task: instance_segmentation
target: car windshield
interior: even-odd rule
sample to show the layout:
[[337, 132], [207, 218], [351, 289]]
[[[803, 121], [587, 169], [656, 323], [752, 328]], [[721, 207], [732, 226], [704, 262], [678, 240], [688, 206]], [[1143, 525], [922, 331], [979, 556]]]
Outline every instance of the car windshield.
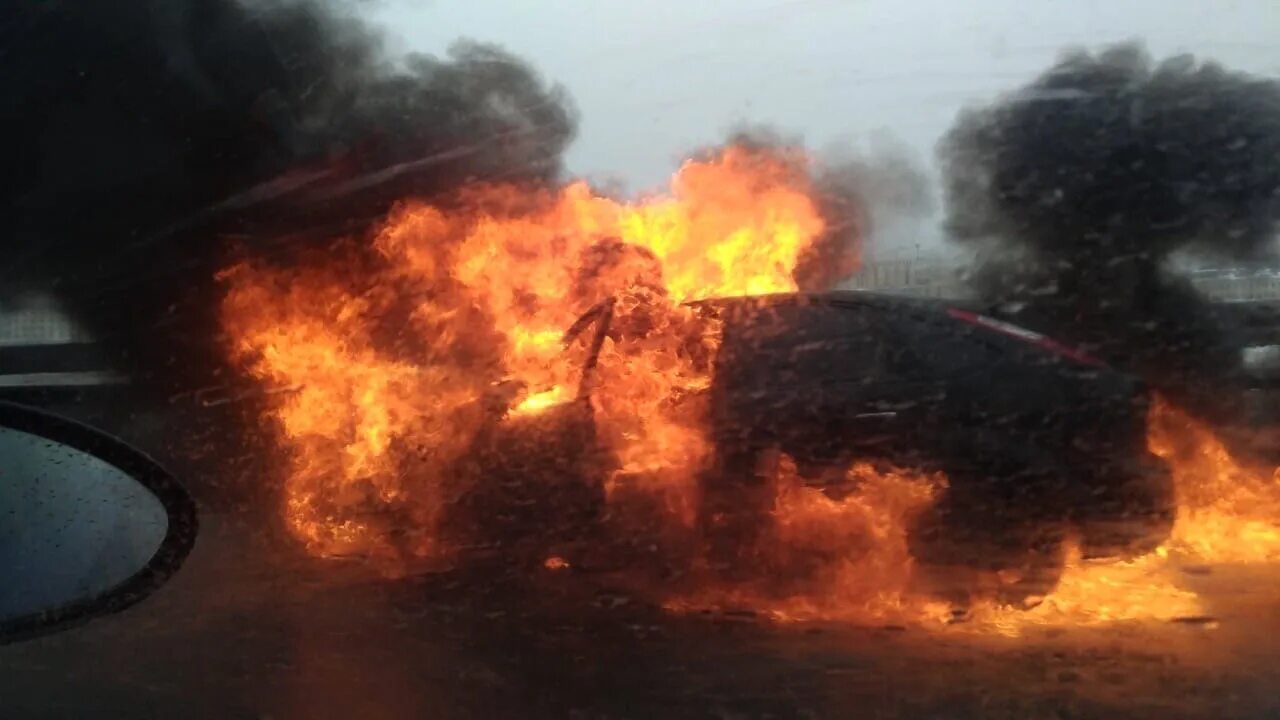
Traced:
[[1280, 456], [1280, 15], [1275, 2], [972, 0], [423, 3], [411, 0], [16, 0], [0, 11], [0, 137], [6, 143], [0, 260], [0, 717], [953, 718], [1280, 718]]

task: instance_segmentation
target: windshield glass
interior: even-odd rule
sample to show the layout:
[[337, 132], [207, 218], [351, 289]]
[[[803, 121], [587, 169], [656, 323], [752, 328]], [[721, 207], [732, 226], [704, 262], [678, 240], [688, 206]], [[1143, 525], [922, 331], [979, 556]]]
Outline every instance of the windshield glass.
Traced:
[[[504, 2], [457, 4], [380, 0], [134, 0], [69, 3], [19, 1], [0, 11], [4, 242], [0, 257], [0, 436], [22, 437], [0, 466], [0, 558], [16, 558], [0, 597], [22, 612], [23, 633], [0, 634], [0, 717], [187, 715], [197, 706], [211, 717], [708, 717], [1280, 717], [1273, 634], [1280, 628], [1280, 17], [1270, 0], [1089, 2], [740, 0], [734, 3]], [[6, 420], [35, 412], [59, 431], [45, 437]]]

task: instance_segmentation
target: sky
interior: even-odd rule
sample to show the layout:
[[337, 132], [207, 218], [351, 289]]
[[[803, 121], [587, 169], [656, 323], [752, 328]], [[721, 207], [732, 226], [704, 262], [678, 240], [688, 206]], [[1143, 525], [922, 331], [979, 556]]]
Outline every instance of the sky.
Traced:
[[[525, 58], [548, 79], [566, 86], [580, 113], [579, 135], [565, 158], [570, 172], [594, 179], [617, 179], [633, 190], [659, 187], [690, 149], [716, 141], [737, 124], [764, 123], [801, 135], [815, 149], [834, 142], [869, 143], [887, 134], [932, 168], [934, 145], [964, 105], [986, 101], [1024, 83], [1048, 66], [1063, 49], [1141, 38], [1156, 57], [1191, 51], [1237, 69], [1280, 76], [1280, 0], [702, 0], [505, 0], [379, 0], [371, 5], [370, 16], [390, 33], [393, 51], [443, 52], [458, 37], [495, 42]], [[921, 229], [929, 246], [939, 241], [936, 223], [930, 218]]]

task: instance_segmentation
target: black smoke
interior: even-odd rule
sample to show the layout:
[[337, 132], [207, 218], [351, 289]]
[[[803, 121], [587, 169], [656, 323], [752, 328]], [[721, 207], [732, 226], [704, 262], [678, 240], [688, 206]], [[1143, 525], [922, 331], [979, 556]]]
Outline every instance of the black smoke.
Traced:
[[298, 243], [313, 245], [358, 229], [400, 197], [444, 195], [469, 179], [498, 179], [542, 184], [559, 178], [561, 153], [575, 133], [575, 115], [564, 90], [546, 83], [526, 63], [495, 46], [461, 41], [443, 57], [416, 55], [398, 60], [387, 55], [380, 34], [343, 6], [318, 0], [127, 0], [118, 3], [22, 1], [0, 10], [0, 132], [7, 162], [0, 174], [0, 219], [7, 239], [0, 268], [0, 295], [51, 289], [140, 383], [188, 385], [216, 369], [216, 275], [231, 244], [286, 254]]
[[948, 231], [953, 238], [981, 250], [973, 284], [983, 297], [994, 302], [1017, 301], [1049, 328], [1139, 371], [1204, 414], [1223, 416], [1233, 411], [1211, 384], [1229, 381], [1239, 362], [1232, 331], [1187, 282], [1168, 272], [1169, 256], [1182, 249], [1241, 261], [1258, 260], [1273, 251], [1280, 210], [1280, 84], [1185, 55], [1155, 62], [1139, 43], [1126, 43], [1095, 52], [1070, 52], [1032, 82], [987, 106], [965, 110], [938, 146], [945, 187]]

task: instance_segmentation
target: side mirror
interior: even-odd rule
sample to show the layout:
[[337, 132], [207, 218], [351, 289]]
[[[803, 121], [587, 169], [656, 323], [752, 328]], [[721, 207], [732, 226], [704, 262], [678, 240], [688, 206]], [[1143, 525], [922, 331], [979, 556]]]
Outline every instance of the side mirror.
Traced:
[[39, 635], [125, 608], [150, 594], [177, 570], [193, 546], [197, 528], [195, 507], [187, 493], [156, 463], [118, 439], [74, 421], [12, 403], [0, 402], [0, 644]]

